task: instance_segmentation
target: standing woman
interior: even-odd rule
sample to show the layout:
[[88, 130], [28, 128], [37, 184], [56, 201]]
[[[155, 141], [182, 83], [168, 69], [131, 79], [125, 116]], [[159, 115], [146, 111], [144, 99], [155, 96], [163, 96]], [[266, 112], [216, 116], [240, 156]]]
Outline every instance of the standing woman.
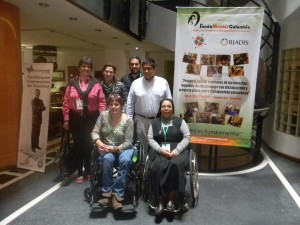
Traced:
[[[117, 94], [121, 95], [124, 100], [125, 104], [127, 103], [127, 99], [129, 90], [127, 89], [126, 85], [117, 79], [115, 75], [116, 71], [116, 66], [115, 66], [111, 64], [105, 64], [101, 70], [103, 74], [103, 79], [101, 82], [102, 88], [107, 100], [110, 94]], [[126, 107], [125, 105], [124, 109], [124, 111]]]
[[[66, 89], [63, 103], [64, 129], [71, 131], [74, 143], [75, 153], [74, 151], [75, 161], [78, 172], [78, 177], [75, 179], [77, 184], [83, 183], [84, 178], [90, 179], [90, 159], [92, 146], [91, 143], [90, 134], [100, 113], [101, 112], [106, 110], [106, 103], [102, 88], [97, 79], [91, 76], [92, 68], [92, 60], [87, 57], [83, 57], [79, 62], [79, 76], [70, 80]], [[84, 174], [83, 171], [83, 166], [84, 168]]]
[[[113, 94], [108, 97], [108, 111], [101, 113], [93, 130], [91, 136], [98, 148], [99, 154], [104, 155], [103, 164], [103, 178], [102, 197], [99, 201], [99, 205], [106, 206], [112, 205], [115, 210], [123, 208], [122, 202], [124, 198], [125, 190], [127, 183], [127, 175], [129, 171], [131, 163], [131, 159], [134, 152], [132, 144], [133, 134], [133, 121], [129, 116], [122, 112], [124, 105], [124, 99], [118, 94]], [[118, 175], [115, 181], [113, 178], [113, 165], [119, 165]]]
[[184, 196], [186, 179], [185, 174], [185, 169], [188, 162], [188, 153], [187, 149], [189, 145], [190, 137], [189, 129], [185, 121], [178, 117], [174, 116], [174, 104], [172, 99], [166, 98], [160, 102], [160, 107], [158, 115], [158, 118], [153, 120], [149, 128], [148, 135], [149, 145], [152, 149], [149, 151], [151, 187], [154, 192], [157, 202], [155, 210], [155, 214], [160, 215], [163, 211], [166, 204], [166, 211], [174, 211], [175, 209], [174, 201], [178, 198], [180, 210], [184, 212], [188, 210], [188, 206], [185, 202]]

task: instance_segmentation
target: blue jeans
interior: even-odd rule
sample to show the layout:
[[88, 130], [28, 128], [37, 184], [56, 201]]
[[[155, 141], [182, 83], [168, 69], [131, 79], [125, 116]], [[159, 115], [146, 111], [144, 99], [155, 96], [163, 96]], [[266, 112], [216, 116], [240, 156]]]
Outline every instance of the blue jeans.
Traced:
[[[118, 196], [123, 197], [125, 192], [125, 189], [127, 185], [127, 175], [129, 172], [131, 166], [132, 158], [134, 151], [133, 147], [132, 149], [128, 149], [124, 150], [119, 154], [113, 153], [109, 153], [104, 156], [103, 163], [103, 184], [102, 191], [103, 193], [112, 192], [116, 193]], [[119, 166], [119, 169], [117, 177], [114, 181], [113, 176], [113, 170], [114, 166]]]

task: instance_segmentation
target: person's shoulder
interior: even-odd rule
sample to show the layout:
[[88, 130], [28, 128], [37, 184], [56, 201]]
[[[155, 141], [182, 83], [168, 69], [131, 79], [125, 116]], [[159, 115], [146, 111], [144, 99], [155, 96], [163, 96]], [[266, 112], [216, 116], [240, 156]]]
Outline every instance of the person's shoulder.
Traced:
[[120, 80], [116, 82], [116, 85], [121, 86], [125, 86], [125, 83]]
[[144, 77], [141, 77], [136, 79], [132, 82], [131, 86], [135, 86], [140, 84], [145, 80]]
[[128, 77], [129, 79], [130, 73], [127, 74], [123, 75], [120, 80], [123, 81], [127, 79]]
[[155, 77], [154, 78], [159, 81], [162, 81], [167, 82], [167, 80], [163, 77], [160, 75], [155, 75]]
[[109, 115], [109, 111], [107, 110], [103, 111], [100, 113], [101, 118], [102, 117], [108, 117]]
[[132, 122], [133, 124], [133, 120], [132, 117], [125, 113], [123, 113], [124, 121]]

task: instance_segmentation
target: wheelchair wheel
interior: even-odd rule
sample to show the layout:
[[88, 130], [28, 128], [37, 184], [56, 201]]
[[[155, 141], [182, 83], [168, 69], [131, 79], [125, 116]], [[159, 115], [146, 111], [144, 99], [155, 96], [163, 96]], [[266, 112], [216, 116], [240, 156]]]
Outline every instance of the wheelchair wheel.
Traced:
[[89, 202], [90, 205], [92, 205], [94, 200], [93, 195], [91, 189], [92, 188], [86, 188], [84, 191], [84, 196], [87, 202]]
[[195, 152], [192, 150], [190, 150], [189, 158], [190, 157], [189, 163], [190, 181], [190, 185], [192, 198], [191, 207], [193, 207], [198, 204], [199, 192], [198, 175], [198, 167], [197, 158]]
[[142, 194], [144, 201], [148, 201], [150, 196], [149, 193], [150, 186], [149, 177], [149, 158], [147, 155], [145, 162], [143, 170], [143, 174], [142, 187]]

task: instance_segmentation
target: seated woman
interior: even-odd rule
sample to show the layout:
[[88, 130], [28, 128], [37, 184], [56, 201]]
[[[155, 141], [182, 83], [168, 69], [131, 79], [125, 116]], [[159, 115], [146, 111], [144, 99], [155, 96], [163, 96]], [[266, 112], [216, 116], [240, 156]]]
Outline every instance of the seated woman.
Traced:
[[187, 203], [185, 203], [184, 195], [186, 182], [185, 171], [186, 165], [188, 161], [188, 151], [186, 150], [189, 145], [190, 137], [189, 129], [185, 121], [178, 117], [174, 117], [174, 105], [173, 100], [168, 98], [161, 101], [159, 113], [157, 118], [153, 120], [149, 129], [148, 136], [149, 146], [153, 150], [149, 151], [151, 187], [158, 202], [155, 209], [155, 214], [159, 215], [163, 212], [166, 202], [168, 202], [166, 206], [167, 211], [175, 211], [174, 201], [178, 199], [180, 210], [186, 212], [189, 208]]
[[[113, 94], [108, 97], [108, 110], [101, 113], [91, 134], [92, 139], [96, 144], [101, 155], [104, 155], [103, 160], [103, 177], [102, 198], [98, 201], [99, 205], [106, 206], [112, 205], [115, 210], [123, 208], [122, 202], [124, 199], [124, 194], [127, 183], [127, 175], [130, 169], [132, 156], [134, 152], [132, 144], [133, 134], [133, 123], [132, 118], [121, 112], [124, 106], [124, 99], [118, 94]], [[117, 162], [119, 166], [119, 172], [117, 178], [113, 180], [113, 166]]]

